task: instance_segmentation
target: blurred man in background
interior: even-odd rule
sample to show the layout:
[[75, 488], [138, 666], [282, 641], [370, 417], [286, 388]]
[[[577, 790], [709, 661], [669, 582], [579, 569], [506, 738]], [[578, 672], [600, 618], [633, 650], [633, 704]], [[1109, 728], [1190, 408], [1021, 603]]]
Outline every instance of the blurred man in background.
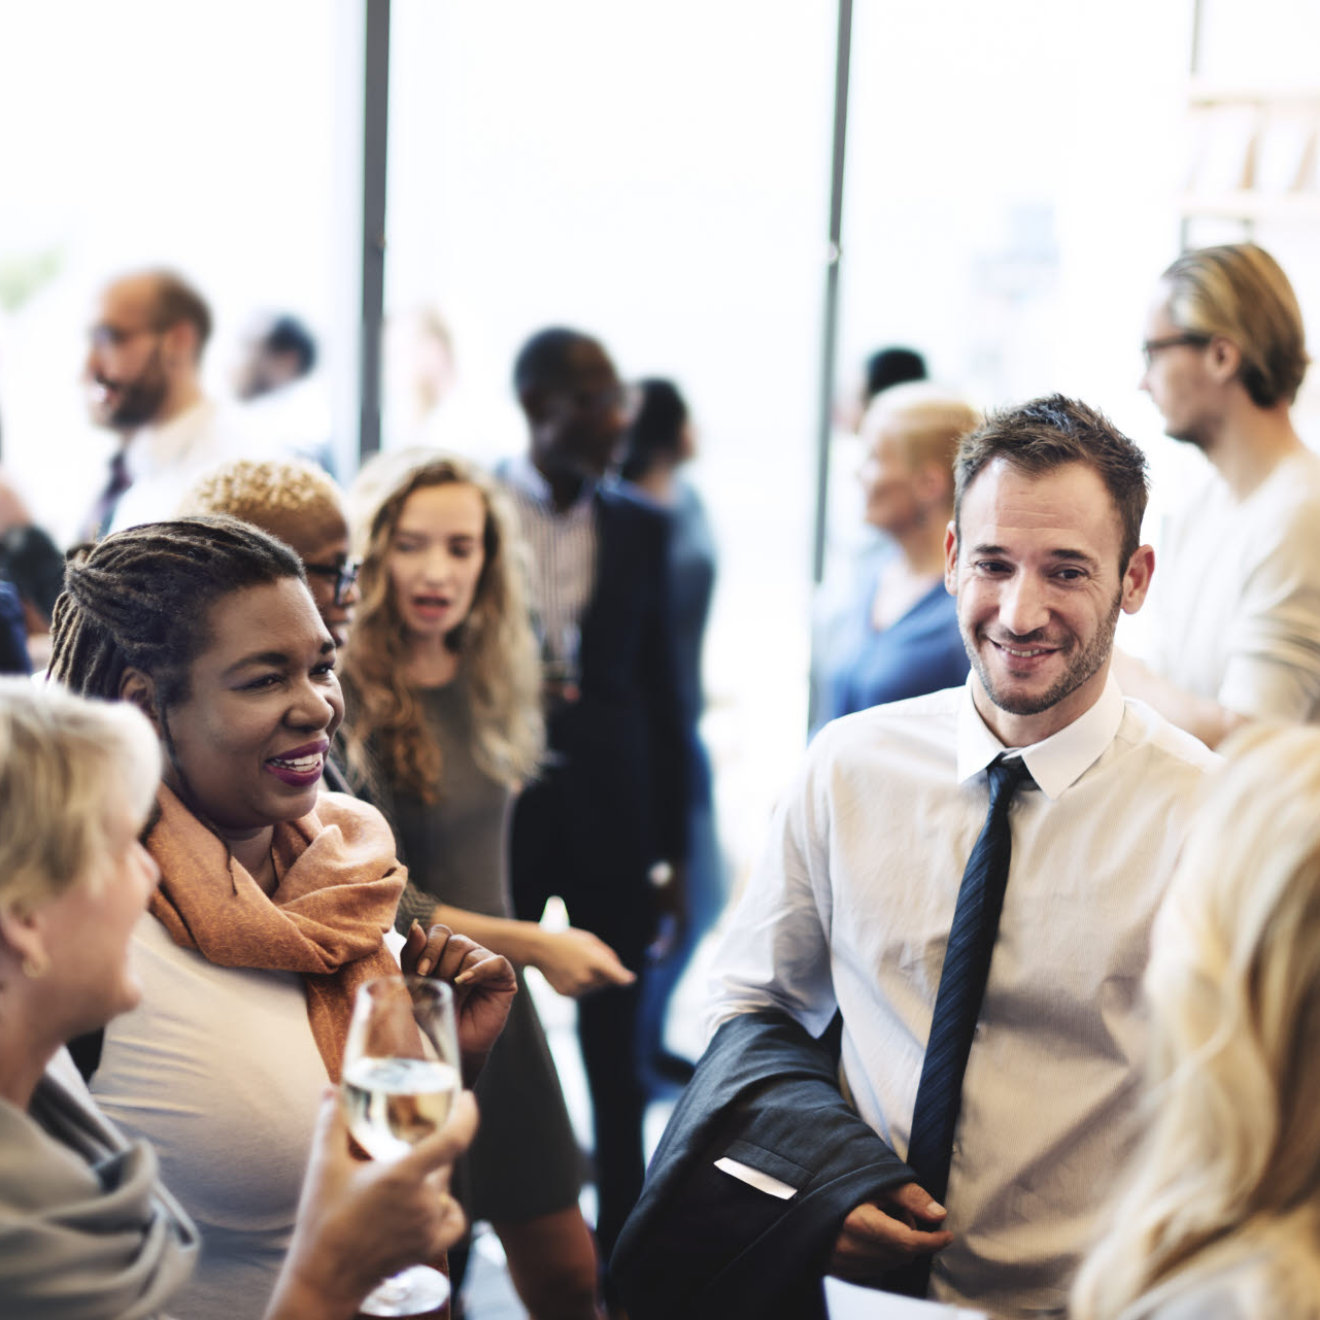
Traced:
[[1147, 701], [1168, 718], [1212, 746], [1247, 719], [1320, 721], [1320, 458], [1302, 444], [1289, 413], [1308, 366], [1299, 302], [1286, 276], [1268, 252], [1248, 243], [1185, 252], [1164, 273], [1148, 316], [1143, 347], [1146, 367], [1141, 383], [1163, 415], [1168, 435], [1202, 451], [1213, 469], [1168, 526], [1161, 547], [1159, 580], [1152, 597], [1156, 642], [1150, 666], [1122, 656], [1117, 671], [1124, 691]]
[[[669, 517], [650, 503], [604, 480], [617, 462], [628, 418], [626, 392], [602, 344], [575, 330], [554, 327], [531, 337], [518, 355], [513, 378], [529, 431], [529, 452], [497, 469], [514, 502], [529, 550], [533, 619], [542, 646], [548, 749], [545, 767], [516, 802], [511, 839], [511, 877], [518, 916], [537, 921], [550, 895], [564, 899], [571, 921], [606, 940], [632, 972], [640, 972], [660, 915], [681, 913], [687, 818], [687, 757], [671, 610]], [[641, 1188], [644, 1171], [642, 1130], [645, 1096], [636, 1058], [640, 988], [636, 982], [590, 994], [579, 1003], [579, 1036], [593, 1104], [601, 1255], [605, 1259]]]
[[173, 516], [181, 497], [201, 472], [250, 448], [215, 402], [204, 396], [200, 378], [202, 357], [212, 329], [211, 309], [197, 290], [176, 273], [160, 268], [123, 275], [101, 291], [91, 327], [84, 375], [89, 413], [94, 424], [116, 432], [119, 443], [111, 457], [107, 477], [80, 529], [82, 539], [92, 539], [127, 526]]
[[303, 321], [289, 313], [257, 316], [245, 336], [232, 375], [234, 392], [243, 405], [240, 414], [244, 434], [251, 440], [276, 452], [308, 459], [333, 472], [331, 410], [314, 371], [319, 357], [316, 340]]

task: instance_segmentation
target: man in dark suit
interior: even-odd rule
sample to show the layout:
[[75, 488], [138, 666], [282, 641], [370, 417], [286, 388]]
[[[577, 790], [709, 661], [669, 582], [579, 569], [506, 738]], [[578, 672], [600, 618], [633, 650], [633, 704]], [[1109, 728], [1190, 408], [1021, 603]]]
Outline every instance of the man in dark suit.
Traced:
[[[537, 920], [549, 896], [561, 896], [573, 922], [608, 941], [629, 968], [640, 974], [659, 910], [679, 910], [685, 819], [685, 755], [669, 608], [668, 519], [663, 512], [606, 482], [626, 426], [625, 393], [608, 355], [598, 341], [577, 331], [554, 327], [531, 337], [518, 356], [513, 379], [530, 431], [530, 453], [505, 465], [500, 474], [514, 499], [531, 553], [531, 599], [545, 667], [545, 694], [549, 751], [545, 768], [517, 802], [512, 830], [511, 873], [518, 916]], [[634, 984], [597, 991], [579, 1003], [579, 1034], [594, 1108], [596, 1177], [600, 1201], [597, 1229], [605, 1257], [641, 1188], [644, 1171], [642, 1128], [645, 1100], [635, 1057], [639, 988]]]

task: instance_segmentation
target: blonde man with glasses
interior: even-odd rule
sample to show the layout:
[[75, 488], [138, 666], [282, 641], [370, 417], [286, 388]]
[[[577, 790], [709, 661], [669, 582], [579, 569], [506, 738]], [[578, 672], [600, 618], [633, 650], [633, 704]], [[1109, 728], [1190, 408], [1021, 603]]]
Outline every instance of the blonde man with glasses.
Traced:
[[1143, 347], [1146, 368], [1140, 383], [1164, 416], [1167, 435], [1200, 449], [1211, 465], [1203, 484], [1192, 490], [1183, 511], [1171, 517], [1162, 539], [1159, 580], [1151, 600], [1157, 638], [1150, 665], [1122, 655], [1116, 668], [1122, 687], [1213, 747], [1236, 727], [1252, 719], [1320, 722], [1320, 459], [1301, 442], [1290, 411], [1309, 363], [1297, 297], [1276, 260], [1254, 244], [1237, 244], [1187, 251], [1164, 272], [1148, 316]]

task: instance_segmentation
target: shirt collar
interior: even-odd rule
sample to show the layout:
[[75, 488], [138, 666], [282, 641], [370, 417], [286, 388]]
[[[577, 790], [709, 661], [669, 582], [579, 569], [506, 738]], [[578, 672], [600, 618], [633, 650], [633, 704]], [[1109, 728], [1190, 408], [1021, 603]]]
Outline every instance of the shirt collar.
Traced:
[[[1039, 790], [1054, 801], [1093, 764], [1111, 743], [1123, 718], [1126, 703], [1111, 671], [1099, 699], [1073, 722], [1044, 740], [1019, 750]], [[969, 675], [958, 712], [957, 729], [957, 779], [961, 784], [987, 768], [991, 761], [1007, 750], [986, 725], [977, 711], [972, 698], [973, 675]]]
[[505, 475], [506, 483], [556, 516], [564, 516], [578, 511], [592, 500], [597, 488], [597, 483], [589, 480], [584, 481], [578, 497], [567, 510], [559, 510], [555, 505], [550, 484], [532, 462], [529, 456], [524, 453], [513, 457], [508, 462]]

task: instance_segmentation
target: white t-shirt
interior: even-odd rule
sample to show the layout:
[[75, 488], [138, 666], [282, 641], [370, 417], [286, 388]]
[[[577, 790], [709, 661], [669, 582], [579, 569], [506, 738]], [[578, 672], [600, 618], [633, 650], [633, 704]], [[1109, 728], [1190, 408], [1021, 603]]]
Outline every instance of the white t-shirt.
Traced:
[[1153, 667], [1177, 686], [1246, 716], [1308, 722], [1320, 721], [1320, 457], [1308, 451], [1285, 458], [1253, 493], [1239, 502], [1219, 475], [1213, 471], [1181, 512], [1170, 519], [1158, 558], [1149, 607], [1155, 631]]

